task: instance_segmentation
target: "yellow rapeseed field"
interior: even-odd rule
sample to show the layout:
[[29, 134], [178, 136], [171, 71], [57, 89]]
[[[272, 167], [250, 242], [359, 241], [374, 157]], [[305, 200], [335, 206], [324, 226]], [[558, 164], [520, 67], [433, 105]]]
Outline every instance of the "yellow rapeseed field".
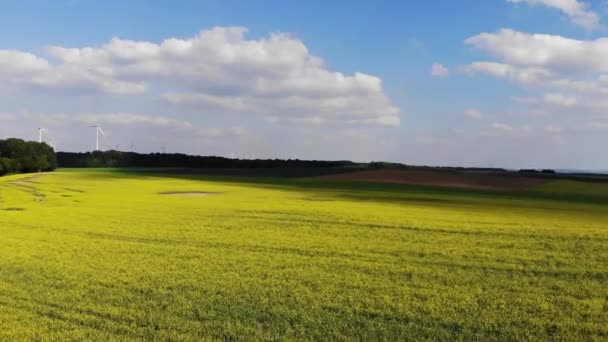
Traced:
[[528, 192], [506, 194], [418, 187], [325, 181], [310, 179], [235, 178], [111, 170], [63, 170], [49, 174], [0, 177], [0, 340], [180, 340], [223, 339], [416, 340], [529, 339], [608, 340], [608, 185], [557, 181]]

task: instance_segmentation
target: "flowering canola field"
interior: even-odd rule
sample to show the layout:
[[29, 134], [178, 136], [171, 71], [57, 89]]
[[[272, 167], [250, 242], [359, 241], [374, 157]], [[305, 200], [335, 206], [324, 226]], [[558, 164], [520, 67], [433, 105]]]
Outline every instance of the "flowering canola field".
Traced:
[[112, 170], [61, 170], [50, 174], [0, 177], [0, 340], [124, 340], [279, 339], [374, 340], [535, 339], [608, 340], [608, 185], [557, 180], [525, 193], [505, 193], [301, 179], [241, 178]]

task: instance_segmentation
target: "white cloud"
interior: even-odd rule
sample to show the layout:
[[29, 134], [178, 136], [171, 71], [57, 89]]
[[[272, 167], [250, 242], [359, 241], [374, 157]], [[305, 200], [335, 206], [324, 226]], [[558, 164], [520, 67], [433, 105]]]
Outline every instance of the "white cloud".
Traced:
[[111, 70], [100, 68], [95, 65], [74, 65], [67, 63], [54, 65], [44, 58], [25, 52], [10, 50], [0, 50], [0, 76], [4, 82], [10, 83], [16, 86], [56, 89], [69, 89], [73, 91], [102, 91], [113, 94], [126, 94], [141, 93], [145, 91], [145, 86], [141, 83], [124, 81], [114, 78]]
[[546, 125], [544, 129], [546, 132], [554, 134], [558, 134], [562, 132], [562, 128], [560, 126], [556, 125]]
[[571, 22], [588, 30], [597, 29], [601, 27], [600, 20], [598, 14], [588, 9], [589, 5], [586, 3], [576, 0], [507, 0], [508, 2], [515, 3], [527, 3], [531, 5], [542, 5], [560, 10], [569, 17]]
[[547, 86], [558, 89], [572, 92], [587, 93], [595, 93], [599, 95], [608, 95], [608, 84], [605, 80], [605, 75], [600, 75], [598, 78], [589, 80], [574, 80], [562, 78], [553, 80], [548, 83]]
[[576, 73], [566, 73], [559, 70], [549, 70], [545, 68], [533, 67], [524, 67], [502, 63], [494, 62], [475, 62], [470, 64], [460, 66], [459, 70], [470, 76], [482, 74], [505, 79], [527, 87], [543, 87], [556, 89], [573, 92], [585, 92], [603, 94], [608, 94], [608, 83], [605, 75], [600, 75], [594, 79], [589, 79], [587, 75], [581, 75], [586, 78], [582, 80], [570, 79], [566, 77], [576, 76]]
[[606, 112], [608, 108], [608, 75], [608, 37], [592, 40], [576, 40], [553, 35], [531, 34], [504, 29], [493, 34], [483, 33], [467, 39], [466, 43], [497, 56], [500, 61], [492, 62], [477, 62], [462, 66], [460, 70], [471, 75], [481, 73], [508, 80], [522, 86], [534, 95], [527, 97], [519, 97], [514, 100], [522, 105], [527, 106], [530, 113], [546, 113], [556, 115], [568, 112], [580, 117], [579, 126], [587, 118]]
[[242, 136], [246, 134], [246, 129], [241, 127], [235, 126], [234, 127], [224, 128], [204, 128], [196, 130], [196, 135], [203, 138], [210, 139], [227, 136], [238, 137]]
[[437, 146], [444, 145], [448, 145], [452, 143], [452, 141], [441, 137], [431, 136], [418, 136], [413, 139], [412, 143], [413, 143], [417, 145], [433, 145]]
[[60, 115], [64, 118], [70, 118], [73, 120], [82, 122], [88, 124], [99, 124], [122, 125], [147, 125], [180, 129], [189, 129], [193, 127], [189, 122], [161, 116], [149, 116], [140, 114], [126, 113], [111, 113], [107, 114], [79, 114], [74, 116]]
[[491, 62], [475, 62], [470, 64], [461, 66], [459, 70], [469, 75], [474, 75], [478, 73], [486, 74], [491, 76], [508, 79], [524, 85], [531, 85], [552, 76], [551, 72], [543, 68], [531, 67], [518, 67], [503, 63]]
[[169, 103], [181, 106], [185, 106], [196, 109], [205, 108], [209, 110], [246, 114], [261, 115], [271, 122], [309, 123], [313, 124], [334, 123], [359, 124], [368, 124], [388, 126], [398, 126], [400, 122], [398, 111], [392, 107], [386, 107], [384, 98], [370, 98], [353, 96], [345, 97], [332, 97], [312, 98], [300, 96], [278, 97], [270, 97], [249, 95], [241, 96], [218, 96], [196, 93], [166, 93], [162, 98]]
[[245, 102], [248, 98], [240, 96], [219, 96], [201, 93], [165, 93], [160, 97], [165, 101], [174, 105], [187, 106], [192, 106], [198, 108], [202, 107], [214, 109], [220, 109], [226, 111], [243, 112], [248, 110], [250, 112], [257, 112], [256, 108]]
[[449, 75], [449, 69], [443, 65], [438, 63], [434, 63], [431, 68], [431, 75], [435, 77], [448, 77]]
[[513, 131], [513, 127], [507, 124], [495, 122], [490, 126], [494, 129], [501, 131], [508, 132]]
[[277, 33], [258, 39], [246, 39], [247, 29], [240, 27], [215, 27], [189, 39], [170, 38], [158, 43], [115, 38], [101, 47], [68, 48], [56, 46], [49, 48], [50, 59], [19, 51], [0, 50], [0, 78], [23, 88], [32, 87], [126, 95], [153, 93], [155, 89], [163, 89], [166, 93], [159, 95], [168, 103], [180, 106], [195, 107], [200, 111], [227, 112], [283, 117], [305, 121], [317, 116], [328, 122], [345, 122], [378, 125], [400, 125], [400, 111], [384, 93], [381, 79], [358, 71], [351, 76], [325, 69], [323, 60], [310, 54], [303, 42], [287, 34]]
[[12, 121], [16, 120], [16, 116], [14, 114], [8, 113], [0, 113], [0, 120], [7, 121]]
[[[95, 125], [97, 124], [117, 127], [124, 126], [151, 126], [184, 130], [189, 130], [193, 129], [193, 125], [187, 121], [175, 119], [164, 116], [159, 116], [130, 113], [70, 113], [38, 113], [26, 112], [18, 114], [6, 114], [6, 117], [14, 119], [25, 119], [47, 125], [59, 126], [68, 122], [85, 124], [86, 125]], [[0, 114], [0, 118], [3, 118], [2, 114]]]
[[180, 106], [194, 107], [201, 112], [231, 112], [306, 120], [312, 117], [321, 117], [328, 122], [347, 122], [363, 124], [400, 125], [400, 111], [384, 93], [381, 78], [356, 71], [352, 76], [326, 69], [323, 60], [312, 55], [302, 41], [287, 34], [277, 33], [258, 39], [246, 39], [247, 29], [240, 27], [214, 27], [188, 39], [169, 38], [159, 43], [115, 38], [101, 47], [68, 48], [55, 46], [48, 49], [51, 58], [47, 59], [25, 52], [0, 50], [0, 77], [24, 88], [33, 87], [55, 89], [66, 89], [72, 92], [88, 91], [127, 95], [149, 93], [154, 96], [155, 89], [162, 89], [166, 93], [159, 96], [169, 103]]
[[543, 100], [546, 103], [553, 106], [562, 107], [571, 107], [575, 106], [578, 102], [576, 98], [557, 93], [549, 93], [544, 95]]
[[608, 130], [608, 121], [591, 121], [586, 124], [587, 127], [592, 129], [603, 130]]
[[508, 64], [520, 66], [541, 68], [557, 71], [569, 70], [574, 71], [608, 72], [608, 38], [601, 38], [593, 40], [579, 40], [567, 38], [558, 35], [536, 34], [523, 33], [508, 29], [503, 29], [495, 33], [483, 33], [466, 39], [465, 43], [487, 52], [499, 58]]
[[517, 125], [500, 122], [493, 122], [489, 127], [490, 129], [483, 130], [480, 132], [480, 136], [485, 137], [490, 137], [497, 138], [497, 137], [513, 139], [528, 139], [532, 137], [536, 137], [540, 136], [537, 130], [533, 127], [528, 124], [521, 124]]
[[539, 97], [518, 97], [512, 98], [513, 101], [520, 104], [529, 105], [533, 105], [537, 108], [529, 113], [539, 116], [545, 116], [549, 110], [549, 112], [559, 109], [566, 110], [571, 110], [577, 107], [585, 107], [589, 108], [589, 105], [593, 106], [598, 104], [583, 104], [576, 96], [561, 94], [563, 93], [546, 93]]
[[50, 69], [50, 65], [47, 61], [32, 54], [13, 50], [0, 50], [0, 72], [6, 75], [17, 77], [28, 75], [34, 75], [37, 73], [46, 71]]
[[476, 109], [469, 109], [465, 111], [465, 116], [470, 119], [475, 120], [479, 120], [483, 119], [484, 116], [482, 112]]

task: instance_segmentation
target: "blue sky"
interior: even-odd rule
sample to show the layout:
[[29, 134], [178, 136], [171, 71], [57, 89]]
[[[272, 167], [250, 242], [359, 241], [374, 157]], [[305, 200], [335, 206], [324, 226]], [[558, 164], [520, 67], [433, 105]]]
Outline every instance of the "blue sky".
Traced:
[[[380, 1], [99, 1], [75, 0], [67, 1], [4, 1], [0, 15], [0, 122], [0, 137], [37, 138], [36, 127], [44, 126], [49, 133], [45, 138], [62, 150], [91, 150], [94, 136], [88, 125], [101, 124], [107, 132], [103, 148], [135, 149], [141, 152], [159, 151], [162, 144], [171, 152], [264, 158], [268, 157], [320, 159], [387, 160], [416, 164], [608, 169], [608, 157], [599, 154], [599, 147], [608, 143], [604, 74], [608, 75], [608, 44], [600, 40], [607, 35], [605, 3], [601, 1], [551, 0]], [[182, 53], [176, 45], [162, 45], [171, 38], [196, 47]]]

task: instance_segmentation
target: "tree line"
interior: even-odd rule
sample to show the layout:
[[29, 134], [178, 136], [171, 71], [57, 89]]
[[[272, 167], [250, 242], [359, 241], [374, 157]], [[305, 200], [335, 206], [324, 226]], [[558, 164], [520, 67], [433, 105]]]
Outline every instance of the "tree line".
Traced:
[[29, 141], [13, 138], [3, 140], [0, 139], [0, 175], [19, 173], [50, 171], [54, 170], [57, 166], [57, 161], [54, 149], [45, 143]]
[[302, 168], [325, 167], [337, 167], [354, 166], [358, 164], [349, 161], [328, 161], [289, 159], [235, 159], [213, 156], [196, 156], [176, 153], [174, 154], [160, 153], [142, 154], [131, 152], [112, 151], [98, 151], [82, 153], [66, 152], [57, 152], [58, 165], [61, 167], [155, 167], [178, 168]]
[[[377, 169], [393, 169], [427, 171], [464, 172], [498, 173], [503, 174], [517, 174], [502, 168], [478, 167], [449, 167], [427, 166], [416, 166], [399, 163], [373, 161], [369, 163], [358, 163], [346, 160], [332, 161], [289, 159], [236, 159], [214, 156], [200, 156], [177, 153], [170, 154], [164, 153], [157, 153], [143, 154], [132, 152], [125, 152], [113, 150], [107, 151], [79, 152], [57, 152], [58, 166], [63, 167], [85, 168], [90, 167], [144, 167], [230, 169], [258, 168], [262, 169], [281, 168], [340, 168]], [[554, 170], [520, 170], [519, 173], [530, 173], [555, 174]]]

